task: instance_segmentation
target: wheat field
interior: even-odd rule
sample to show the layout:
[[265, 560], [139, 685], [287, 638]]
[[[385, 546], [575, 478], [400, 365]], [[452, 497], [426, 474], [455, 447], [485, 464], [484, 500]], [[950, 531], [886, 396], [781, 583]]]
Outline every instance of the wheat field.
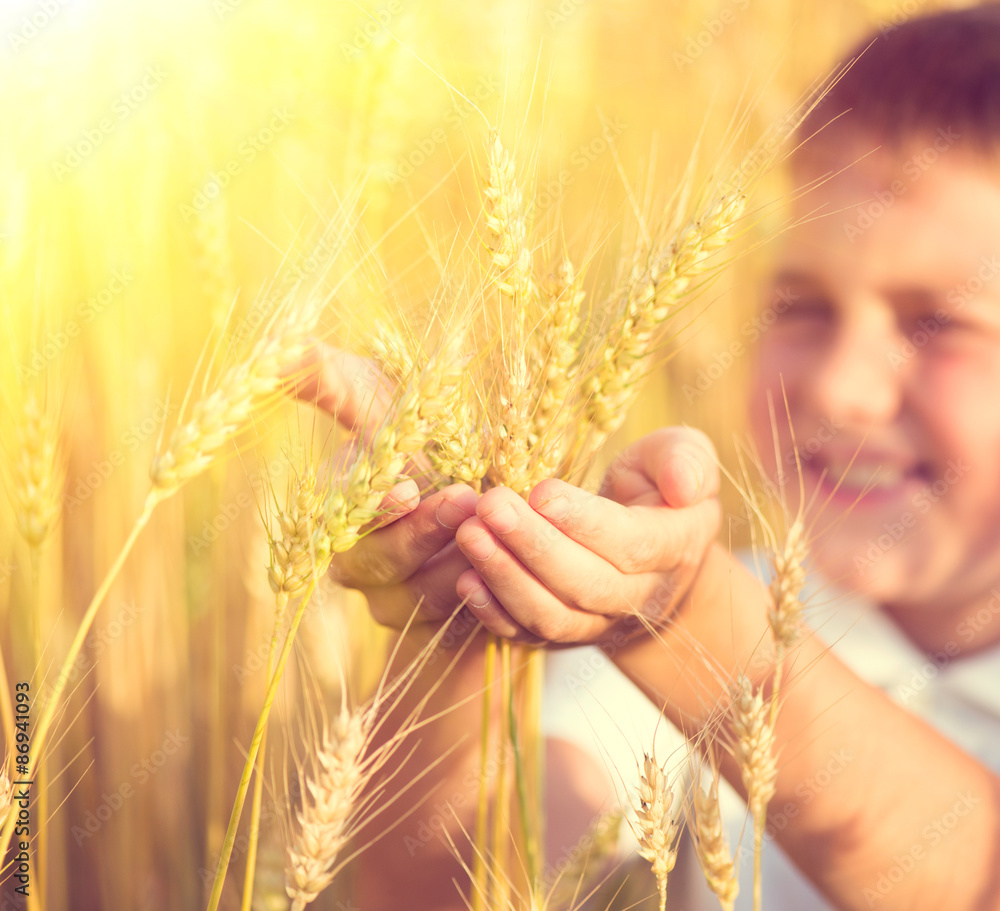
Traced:
[[[590, 485], [623, 444], [667, 423], [688, 422], [707, 431], [735, 473], [750, 359], [735, 341], [751, 337], [769, 240], [783, 229], [781, 150], [760, 155], [759, 138], [786, 125], [805, 93], [865, 31], [942, 3], [844, 0], [806, 6], [786, 0], [572, 0], [415, 3], [411, 0], [181, 0], [168, 4], [114, 0], [33, 0], [0, 9], [0, 175], [0, 455], [0, 668], [7, 775], [14, 780], [22, 706], [30, 704], [32, 909], [135, 909], [351, 907], [350, 835], [364, 806], [363, 783], [393, 756], [368, 750], [380, 703], [402, 692], [380, 676], [393, 638], [369, 618], [363, 600], [322, 573], [330, 556], [351, 546], [408, 459], [426, 450], [441, 475], [524, 490], [553, 473]], [[299, 363], [312, 337], [380, 361], [399, 380], [396, 417], [339, 487], [325, 461], [344, 437], [329, 417], [282, 394], [282, 376]], [[673, 838], [659, 763], [648, 756], [639, 788], [643, 852], [665, 884]], [[744, 689], [738, 750], [757, 771], [757, 823], [768, 795], [768, 706]], [[694, 806], [699, 853], [731, 908], [731, 865], [712, 819], [711, 787]], [[612, 306], [624, 302], [646, 336], [622, 340], [604, 378], [595, 366], [613, 332]], [[776, 600], [794, 603], [802, 542], [769, 540], [787, 572]], [[668, 281], [657, 269], [695, 210], [700, 233]], [[478, 433], [449, 449], [436, 416], [455, 413]], [[20, 907], [15, 849], [9, 850], [0, 908]], [[724, 491], [724, 507], [737, 519], [746, 512], [738, 492]], [[294, 854], [295, 884], [286, 892], [286, 844]], [[520, 902], [493, 885], [489, 906]], [[243, 888], [248, 856], [257, 870], [252, 889]], [[238, 825], [229, 823], [238, 794], [246, 801]], [[225, 886], [216, 875], [222, 853], [230, 855]], [[733, 523], [736, 543], [748, 541], [746, 522]], [[792, 643], [788, 613], [774, 621]], [[259, 747], [264, 774], [248, 775]]]

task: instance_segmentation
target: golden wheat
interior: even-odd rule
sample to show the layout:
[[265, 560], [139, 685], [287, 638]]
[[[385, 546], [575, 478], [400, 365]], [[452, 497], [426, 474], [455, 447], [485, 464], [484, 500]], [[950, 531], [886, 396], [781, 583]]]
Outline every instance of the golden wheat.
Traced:
[[362, 527], [374, 519], [383, 496], [397, 483], [409, 459], [424, 448], [438, 419], [453, 409], [462, 375], [461, 362], [457, 355], [461, 348], [462, 335], [456, 334], [449, 338], [437, 354], [403, 391], [396, 407], [390, 411], [375, 434], [370, 450], [362, 452], [351, 467], [343, 484], [332, 491], [325, 505], [325, 532], [329, 539], [329, 548], [334, 554], [348, 550], [359, 540]]
[[365, 712], [349, 713], [345, 707], [334, 722], [332, 731], [326, 727], [314, 754], [311, 774], [299, 773], [303, 802], [296, 812], [297, 828], [288, 845], [286, 853], [286, 891], [293, 902], [292, 911], [301, 911], [310, 903], [332, 882], [337, 858], [350, 837], [349, 824], [352, 812], [366, 780], [363, 767], [363, 756], [372, 715]]
[[695, 788], [692, 807], [694, 820], [693, 839], [696, 854], [709, 887], [718, 898], [724, 911], [732, 911], [739, 889], [739, 883], [733, 858], [725, 838], [718, 795], [718, 779], [714, 778], [707, 793], [698, 784]]
[[59, 457], [59, 433], [56, 421], [40, 407], [35, 393], [32, 389], [25, 397], [16, 433], [16, 450], [13, 455], [12, 476], [9, 489], [18, 530], [32, 548], [40, 548], [53, 529], [61, 512], [63, 473]]
[[640, 856], [649, 862], [656, 881], [659, 894], [659, 910], [665, 911], [666, 905], [668, 878], [676, 862], [677, 852], [677, 841], [680, 829], [678, 820], [673, 812], [673, 791], [668, 787], [665, 772], [652, 756], [645, 754], [638, 792], [639, 804], [635, 809], [637, 820], [636, 825]]

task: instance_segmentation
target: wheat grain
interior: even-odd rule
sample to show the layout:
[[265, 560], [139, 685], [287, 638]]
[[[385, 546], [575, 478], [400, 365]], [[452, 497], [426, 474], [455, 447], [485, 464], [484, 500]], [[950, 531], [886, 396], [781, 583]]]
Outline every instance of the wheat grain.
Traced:
[[564, 258], [556, 271], [541, 283], [541, 305], [544, 309], [539, 326], [529, 339], [529, 361], [534, 391], [533, 422], [539, 450], [536, 473], [540, 478], [555, 474], [563, 460], [568, 443], [566, 431], [570, 413], [566, 405], [573, 391], [578, 369], [576, 336], [580, 322], [580, 308], [585, 295], [581, 288], [582, 276], [576, 273], [568, 258]]
[[304, 591], [313, 577], [317, 562], [322, 562], [326, 554], [315, 555], [316, 532], [322, 513], [322, 498], [316, 490], [316, 478], [314, 470], [306, 470], [289, 481], [286, 506], [277, 516], [277, 524], [281, 534], [280, 539], [269, 533], [271, 560], [268, 570], [268, 580], [274, 594], [295, 597]]
[[800, 596], [806, 580], [805, 561], [808, 555], [803, 522], [799, 516], [788, 528], [782, 548], [772, 553], [772, 581], [769, 587], [773, 603], [768, 612], [769, 624], [775, 641], [781, 650], [794, 644], [800, 634], [803, 608]]
[[635, 809], [637, 818], [637, 835], [640, 847], [639, 855], [649, 862], [656, 881], [659, 894], [659, 910], [665, 911], [668, 879], [676, 861], [679, 824], [672, 811], [673, 793], [667, 785], [665, 772], [652, 756], [645, 753], [642, 773], [638, 790], [639, 804]]
[[679, 300], [709, 268], [711, 256], [729, 242], [735, 224], [742, 213], [746, 198], [745, 190], [737, 183], [734, 189], [719, 194], [681, 228], [663, 248], [652, 250], [633, 266], [620, 296], [622, 303], [596, 364], [585, 383], [586, 417], [601, 441], [617, 430], [649, 369], [662, 328]]
[[718, 781], [716, 777], [707, 793], [699, 785], [695, 789], [693, 802], [694, 824], [694, 845], [699, 862], [710, 889], [718, 897], [724, 911], [732, 911], [739, 888], [733, 857], [726, 842], [722, 822], [718, 792]]
[[324, 530], [330, 552], [337, 553], [351, 549], [360, 537], [361, 528], [376, 517], [378, 507], [385, 494], [396, 484], [404, 469], [408, 458], [423, 449], [437, 420], [453, 408], [462, 373], [461, 361], [457, 356], [463, 338], [456, 333], [403, 391], [396, 408], [391, 410], [375, 434], [370, 451], [362, 452], [351, 468], [344, 484], [332, 492], [326, 503]]
[[297, 829], [287, 848], [285, 869], [286, 891], [293, 902], [292, 911], [300, 911], [313, 901], [332, 881], [337, 858], [350, 836], [349, 827], [352, 811], [366, 781], [363, 766], [363, 758], [371, 717], [370, 713], [361, 712], [349, 713], [345, 706], [335, 721], [332, 732], [327, 726], [313, 758], [311, 774], [299, 773], [304, 802], [296, 813]]
[[58, 457], [58, 428], [51, 416], [41, 409], [33, 391], [29, 391], [24, 400], [21, 417], [16, 433], [17, 447], [13, 459], [12, 481], [10, 491], [18, 530], [32, 548], [39, 548], [51, 532], [60, 515], [63, 474]]
[[777, 770], [774, 752], [774, 732], [768, 716], [768, 705], [764, 702], [761, 690], [756, 691], [745, 677], [740, 677], [737, 683], [737, 695], [733, 705], [733, 728], [736, 736], [735, 755], [747, 796], [748, 807], [755, 818], [765, 813], [768, 803], [774, 794]]
[[460, 482], [468, 484], [478, 491], [489, 467], [485, 454], [486, 448], [486, 437], [482, 423], [469, 403], [466, 391], [468, 384], [463, 384], [457, 396], [458, 402], [454, 410], [443, 413], [436, 427], [432, 446], [428, 452], [432, 465], [436, 471], [452, 482]]
[[504, 148], [498, 133], [494, 132], [488, 151], [488, 180], [483, 189], [485, 223], [488, 237], [487, 246], [491, 254], [491, 274], [501, 293], [513, 299], [516, 305], [522, 303], [532, 292], [532, 273], [531, 254], [525, 243], [527, 231], [522, 205], [522, 193], [516, 182], [515, 160]]
[[208, 467], [220, 448], [246, 425], [253, 409], [275, 395], [279, 388], [284, 374], [302, 358], [309, 343], [309, 337], [316, 327], [326, 298], [310, 294], [301, 305], [287, 307], [268, 335], [258, 340], [244, 359], [224, 372], [213, 391], [194, 405], [187, 421], [176, 428], [165, 450], [154, 457], [150, 470], [150, 476], [155, 490], [161, 495], [166, 495]]

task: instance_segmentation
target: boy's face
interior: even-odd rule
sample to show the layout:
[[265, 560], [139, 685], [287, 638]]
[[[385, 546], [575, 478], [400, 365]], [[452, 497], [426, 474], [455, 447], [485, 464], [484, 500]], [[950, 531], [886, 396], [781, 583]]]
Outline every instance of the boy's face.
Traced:
[[815, 493], [816, 530], [822, 533], [812, 558], [828, 578], [868, 592], [883, 603], [941, 611], [980, 598], [1000, 582], [1000, 180], [990, 174], [987, 165], [941, 135], [894, 151], [868, 152], [878, 144], [871, 140], [843, 149], [836, 163], [800, 167], [795, 177], [800, 186], [828, 169], [844, 171], [796, 203], [797, 226], [788, 233], [765, 308], [752, 413], [758, 444], [764, 452], [772, 444], [766, 392], [771, 391], [782, 441], [785, 482], [795, 492], [795, 463], [782, 400], [782, 379], [804, 472], [806, 496]]

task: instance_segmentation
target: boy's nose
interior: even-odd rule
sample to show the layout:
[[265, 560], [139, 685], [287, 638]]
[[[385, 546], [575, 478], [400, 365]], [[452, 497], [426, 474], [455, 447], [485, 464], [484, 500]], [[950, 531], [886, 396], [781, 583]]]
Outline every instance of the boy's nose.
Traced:
[[905, 369], [893, 365], [890, 354], [893, 349], [893, 340], [887, 327], [881, 327], [870, 321], [841, 325], [825, 351], [817, 360], [807, 382], [812, 408], [820, 416], [848, 426], [863, 427], [887, 423], [896, 419], [900, 409], [903, 392], [902, 380]]

